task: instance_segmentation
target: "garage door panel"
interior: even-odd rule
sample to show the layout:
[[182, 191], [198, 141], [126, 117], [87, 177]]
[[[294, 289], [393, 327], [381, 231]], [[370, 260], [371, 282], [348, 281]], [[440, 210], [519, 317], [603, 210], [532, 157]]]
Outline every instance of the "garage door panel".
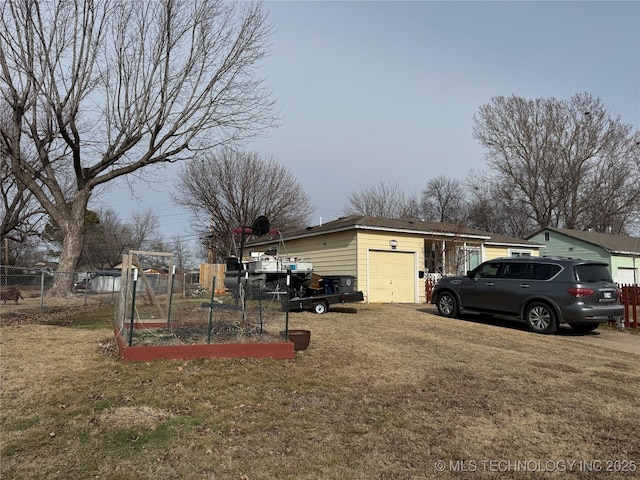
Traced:
[[615, 281], [620, 284], [624, 285], [629, 284], [634, 284], [634, 269], [626, 267], [618, 267], [616, 276]]
[[415, 303], [415, 280], [416, 276], [415, 269], [415, 253], [407, 252], [371, 251], [369, 257], [369, 301], [373, 302], [394, 303]]

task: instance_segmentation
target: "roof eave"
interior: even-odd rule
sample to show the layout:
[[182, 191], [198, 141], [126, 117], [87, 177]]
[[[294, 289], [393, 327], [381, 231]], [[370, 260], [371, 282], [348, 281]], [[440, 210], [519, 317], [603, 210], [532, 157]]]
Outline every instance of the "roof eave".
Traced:
[[494, 242], [490, 241], [485, 242], [486, 245], [501, 246], [507, 246], [527, 248], [543, 248], [546, 246], [541, 244], [536, 244], [530, 243], [526, 244], [506, 242], [502, 241], [502, 242], [498, 241]]
[[[283, 235], [281, 238], [282, 241], [287, 241], [307, 238], [313, 236], [323, 235], [336, 233], [351, 230], [362, 230], [379, 231], [397, 233], [417, 234], [425, 236], [437, 236], [449, 238], [463, 238], [473, 240], [490, 240], [491, 236], [467, 233], [458, 233], [438, 231], [399, 228], [374, 226], [370, 225], [352, 224], [328, 229], [317, 232], [312, 231], [312, 227], [308, 232], [301, 232], [297, 234], [287, 235]], [[249, 245], [263, 245], [273, 243], [276, 239], [251, 241]]]

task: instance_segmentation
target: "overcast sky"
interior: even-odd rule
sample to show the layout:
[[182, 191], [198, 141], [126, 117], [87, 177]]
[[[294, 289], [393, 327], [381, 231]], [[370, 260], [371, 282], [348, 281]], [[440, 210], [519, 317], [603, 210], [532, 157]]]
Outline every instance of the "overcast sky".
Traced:
[[[472, 137], [472, 116], [493, 97], [515, 95], [531, 99], [543, 97], [569, 100], [574, 94], [586, 92], [600, 98], [613, 116], [640, 129], [640, 2], [462, 1], [364, 2], [274, 1], [264, 3], [275, 29], [270, 54], [261, 71], [274, 94], [283, 125], [247, 147], [267, 158], [271, 157], [288, 169], [310, 196], [315, 212], [312, 224], [337, 219], [351, 192], [383, 181], [401, 184], [407, 193], [420, 193], [429, 179], [442, 175], [464, 179], [471, 169], [484, 170], [483, 151]], [[134, 211], [152, 208], [160, 219], [165, 237], [181, 234], [193, 237], [187, 212], [174, 205], [164, 192], [171, 188], [171, 170], [166, 183], [156, 182], [153, 188], [142, 183], [134, 184], [137, 198], [131, 197], [128, 189], [116, 188], [97, 197], [91, 206], [111, 206], [126, 221]]]

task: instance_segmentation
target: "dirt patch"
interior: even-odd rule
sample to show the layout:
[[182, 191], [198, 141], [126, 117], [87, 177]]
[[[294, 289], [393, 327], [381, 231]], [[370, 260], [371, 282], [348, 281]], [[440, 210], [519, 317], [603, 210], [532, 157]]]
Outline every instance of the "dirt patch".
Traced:
[[2, 311], [0, 318], [0, 327], [5, 326], [30, 325], [43, 325], [58, 324], [65, 319], [72, 317], [79, 314], [93, 312], [105, 307], [105, 303], [89, 303], [85, 305], [64, 305], [45, 308], [41, 311], [37, 309]]
[[98, 351], [102, 354], [107, 357], [116, 359], [119, 358], [119, 354], [117, 345], [116, 341], [114, 337], [110, 337], [99, 341], [98, 347]]

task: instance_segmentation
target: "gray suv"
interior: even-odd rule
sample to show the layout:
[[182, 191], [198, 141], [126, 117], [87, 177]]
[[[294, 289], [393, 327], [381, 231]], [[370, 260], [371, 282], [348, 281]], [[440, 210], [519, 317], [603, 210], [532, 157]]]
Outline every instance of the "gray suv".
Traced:
[[538, 333], [555, 333], [560, 323], [568, 323], [574, 330], [585, 333], [594, 330], [601, 323], [611, 321], [619, 322], [624, 313], [624, 307], [620, 304], [618, 287], [612, 280], [606, 263], [565, 258], [537, 257], [510, 257], [494, 259], [483, 263], [462, 277], [443, 277], [434, 287], [431, 302], [436, 305], [439, 313], [447, 317], [456, 317], [461, 310], [513, 316], [523, 319], [531, 330]]

